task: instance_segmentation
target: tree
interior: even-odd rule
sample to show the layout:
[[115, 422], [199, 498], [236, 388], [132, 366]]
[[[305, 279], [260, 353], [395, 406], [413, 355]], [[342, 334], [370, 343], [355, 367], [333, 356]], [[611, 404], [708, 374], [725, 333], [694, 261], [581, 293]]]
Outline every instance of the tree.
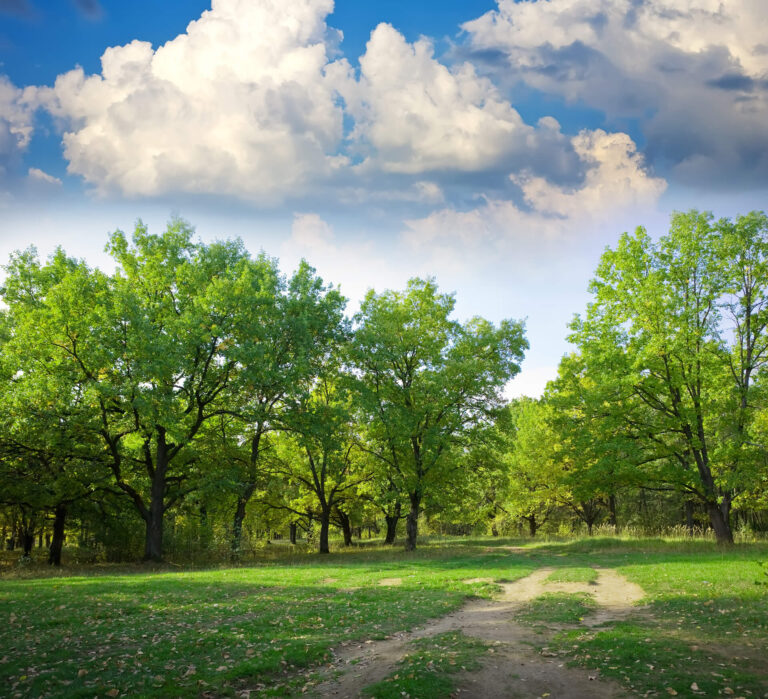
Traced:
[[[160, 235], [150, 235], [141, 223], [137, 225], [131, 245], [120, 230], [112, 235], [107, 247], [118, 267], [110, 277], [81, 263], [65, 265], [62, 251], [45, 267], [32, 258], [18, 258], [9, 271], [11, 294], [6, 298], [17, 320], [15, 330], [42, 370], [70, 374], [74, 385], [82, 391], [90, 411], [88, 428], [100, 441], [99, 457], [109, 466], [114, 488], [128, 497], [146, 525], [145, 559], [161, 560], [163, 548], [163, 521], [165, 513], [194, 489], [199, 472], [195, 444], [206, 422], [225, 411], [238, 367], [232, 340], [238, 314], [247, 308], [249, 286], [241, 280], [250, 273], [252, 262], [238, 241], [208, 245], [192, 242], [192, 228], [177, 219]], [[28, 276], [56, 277], [43, 294], [28, 289]]]
[[718, 541], [731, 543], [730, 513], [735, 494], [747, 485], [747, 464], [754, 464], [746, 444], [753, 376], [766, 359], [765, 315], [764, 308], [768, 266], [766, 254], [766, 218], [761, 213], [715, 223], [710, 215], [693, 211], [673, 215], [669, 233], [654, 243], [641, 227], [633, 235], [623, 234], [616, 249], [605, 251], [590, 289], [595, 297], [584, 318], [574, 320], [571, 339], [578, 346], [586, 375], [594, 382], [601, 399], [591, 401], [590, 418], [614, 421], [625, 436], [620, 458], [628, 458], [650, 478], [700, 500], [705, 506]]
[[[346, 387], [333, 358], [329, 358], [312, 391], [297, 401], [284, 418], [289, 437], [282, 441], [281, 457], [275, 461], [272, 470], [287, 481], [297, 483], [304, 492], [310, 494], [320, 521], [319, 553], [329, 553], [329, 531], [332, 515], [341, 516], [342, 528], [344, 511], [339, 509], [347, 493], [369, 477], [361, 467], [365, 460], [357, 459], [357, 440], [353, 418], [352, 396]], [[286, 503], [284, 507], [294, 509], [297, 514], [305, 514]]]
[[304, 261], [288, 282], [278, 272], [274, 262], [262, 256], [251, 266], [249, 283], [247, 311], [238, 315], [235, 331], [233, 351], [238, 363], [238, 391], [228, 410], [237, 417], [242, 428], [241, 448], [231, 463], [236, 467], [234, 475], [237, 500], [233, 523], [232, 552], [236, 556], [240, 546], [242, 526], [247, 506], [264, 474], [261, 461], [270, 433], [284, 428], [288, 407], [307, 392], [328, 356], [330, 347], [336, 347], [347, 333], [347, 323], [342, 316], [346, 300], [336, 289], [324, 286], [311, 267]]
[[551, 407], [542, 400], [522, 398], [512, 402], [508, 408], [508, 451], [505, 456], [508, 482], [503, 503], [505, 510], [521, 518], [527, 523], [530, 535], [534, 536], [557, 505], [568, 500], [567, 490], [564, 485], [563, 463], [558, 459], [558, 440], [551, 423]]
[[376, 457], [394, 490], [406, 496], [410, 506], [406, 522], [406, 551], [416, 547], [419, 515], [425, 496], [434, 496], [455, 479], [461, 478], [460, 459], [452, 458], [450, 452], [467, 448], [472, 430], [491, 418], [502, 405], [500, 391], [518, 371], [526, 344], [522, 323], [505, 319], [498, 327], [481, 318], [474, 318], [462, 324], [451, 318], [455, 303], [454, 296], [439, 293], [433, 280], [412, 279], [404, 292], [389, 291], [367, 294], [355, 319], [357, 325], [349, 354], [357, 391], [367, 425], [365, 448]]

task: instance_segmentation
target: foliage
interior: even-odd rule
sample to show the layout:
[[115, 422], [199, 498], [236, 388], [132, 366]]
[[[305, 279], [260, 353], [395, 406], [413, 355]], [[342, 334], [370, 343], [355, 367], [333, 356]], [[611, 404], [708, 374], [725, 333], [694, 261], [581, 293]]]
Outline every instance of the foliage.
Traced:
[[521, 323], [504, 320], [498, 328], [482, 318], [473, 318], [463, 324], [451, 319], [455, 303], [453, 296], [439, 293], [433, 280], [413, 279], [404, 292], [368, 292], [355, 319], [357, 325], [348, 356], [357, 377], [356, 388], [368, 428], [365, 447], [383, 464], [386, 482], [409, 500], [406, 548], [415, 549], [419, 514], [424, 500], [446, 492], [445, 483], [458, 484], [471, 473], [462, 466], [460, 454], [472, 441], [472, 436], [501, 406], [500, 390], [519, 370], [518, 364], [527, 345]]

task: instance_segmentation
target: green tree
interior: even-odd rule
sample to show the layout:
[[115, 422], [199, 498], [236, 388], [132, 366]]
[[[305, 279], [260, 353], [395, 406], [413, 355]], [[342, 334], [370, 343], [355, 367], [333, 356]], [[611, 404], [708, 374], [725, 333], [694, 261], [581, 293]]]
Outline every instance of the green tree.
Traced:
[[538, 530], [546, 521], [555, 507], [570, 498], [565, 486], [563, 466], [558, 457], [558, 438], [552, 426], [552, 409], [545, 401], [528, 398], [522, 398], [512, 402], [508, 409], [508, 450], [505, 456], [508, 482], [503, 503], [506, 511], [522, 519], [527, 523], [530, 535], [534, 537]]
[[435, 496], [463, 475], [454, 467], [458, 462], [450, 452], [467, 448], [473, 429], [491, 418], [502, 405], [500, 391], [518, 371], [526, 344], [522, 323], [505, 320], [497, 327], [482, 318], [474, 318], [462, 324], [451, 318], [455, 303], [453, 295], [439, 293], [433, 280], [412, 279], [404, 291], [368, 292], [355, 319], [357, 325], [349, 356], [363, 413], [368, 424], [365, 446], [377, 459], [396, 491], [407, 496], [410, 506], [406, 522], [406, 551], [416, 547], [419, 516], [425, 496]]
[[[347, 512], [339, 509], [346, 496], [358, 485], [369, 478], [364, 466], [366, 460], [358, 458], [356, 427], [353, 417], [352, 397], [340, 375], [334, 357], [330, 359], [316, 380], [313, 390], [295, 402], [284, 418], [289, 437], [283, 440], [279, 458], [273, 462], [272, 470], [284, 480], [296, 483], [302, 492], [311, 495], [310, 511], [316, 512], [320, 523], [319, 553], [329, 553], [329, 530], [332, 516], [341, 517], [341, 525]], [[300, 515], [307, 511], [291, 508]], [[287, 502], [284, 507], [291, 507]]]
[[269, 445], [269, 434], [285, 428], [288, 407], [307, 392], [328, 356], [330, 347], [335, 347], [345, 336], [348, 327], [343, 315], [346, 300], [337, 290], [326, 286], [307, 263], [303, 262], [289, 280], [278, 274], [275, 262], [262, 256], [252, 264], [247, 281], [246, 312], [238, 314], [233, 339], [233, 352], [238, 364], [238, 390], [229, 407], [231, 414], [237, 416], [242, 432], [239, 453], [230, 463], [235, 466], [234, 478], [237, 498], [232, 530], [232, 553], [236, 556], [240, 546], [242, 526], [248, 504], [263, 478], [262, 454]]
[[665, 484], [703, 502], [718, 541], [731, 542], [730, 513], [735, 494], [748, 485], [748, 472], [756, 465], [746, 445], [754, 374], [765, 363], [765, 333], [766, 235], [768, 227], [762, 213], [715, 223], [710, 215], [693, 211], [673, 215], [669, 233], [654, 242], [641, 227], [632, 235], [624, 234], [615, 250], [605, 251], [591, 287], [594, 297], [585, 317], [574, 320], [571, 339], [579, 348], [585, 373], [597, 388], [589, 407], [590, 418], [610, 420], [625, 438], [622, 447], [613, 451], [622, 459], [629, 459], [653, 482]]
[[[111, 236], [107, 247], [118, 267], [110, 277], [79, 262], [62, 271], [63, 252], [42, 267], [33, 259], [21, 260], [9, 270], [7, 302], [16, 316], [16, 332], [42, 371], [66, 372], [84, 396], [90, 410], [89, 428], [100, 441], [100, 457], [109, 467], [114, 487], [128, 497], [146, 525], [145, 559], [162, 559], [164, 514], [194, 489], [199, 475], [195, 443], [207, 421], [227, 410], [238, 367], [232, 340], [238, 315], [247, 309], [241, 278], [248, 275], [252, 263], [239, 242], [204, 244], [192, 242], [192, 229], [182, 221], [173, 221], [163, 235], [151, 235], [141, 223], [137, 225], [131, 245], [120, 230]], [[27, 278], [36, 275], [56, 277], [44, 294], [26, 293]]]

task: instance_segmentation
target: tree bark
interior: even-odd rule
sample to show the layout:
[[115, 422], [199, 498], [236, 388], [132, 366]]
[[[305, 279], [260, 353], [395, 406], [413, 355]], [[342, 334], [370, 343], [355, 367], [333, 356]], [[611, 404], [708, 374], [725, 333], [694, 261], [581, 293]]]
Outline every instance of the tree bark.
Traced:
[[420, 505], [422, 497], [421, 493], [415, 492], [409, 493], [410, 509], [406, 519], [406, 534], [405, 551], [412, 551], [416, 549], [416, 544], [418, 533], [418, 519], [420, 511]]
[[395, 505], [392, 515], [385, 515], [386, 527], [386, 535], [384, 543], [390, 545], [395, 543], [397, 527], [401, 514], [401, 504], [398, 500]]
[[352, 532], [350, 518], [348, 514], [340, 510], [337, 510], [343, 534], [344, 540], [344, 545], [348, 547], [352, 545]]
[[256, 433], [252, 436], [251, 443], [251, 448], [249, 464], [249, 477], [251, 480], [245, 484], [243, 490], [239, 495], [234, 517], [233, 522], [231, 548], [231, 557], [234, 561], [239, 555], [242, 541], [242, 533], [243, 523], [245, 518], [247, 505], [256, 489], [255, 475], [260, 453], [260, 443], [262, 434], [263, 424], [259, 422]]
[[291, 545], [297, 545], [297, 529], [298, 527], [296, 522], [291, 522], [289, 526], [289, 537]]
[[164, 428], [158, 427], [156, 457], [152, 478], [149, 507], [145, 518], [146, 530], [144, 560], [159, 562], [163, 561], [163, 524], [165, 505], [166, 478], [168, 467], [168, 452]]
[[608, 523], [612, 526], [618, 531], [616, 508], [616, 498], [614, 494], [610, 494], [608, 500], [609, 518]]
[[714, 502], [707, 502], [707, 508], [711, 524], [715, 533], [716, 539], [719, 544], [733, 544], [734, 541], [729, 519], [730, 511], [730, 499], [725, 497], [721, 506]]
[[64, 540], [64, 535], [66, 515], [66, 506], [59, 504], [55, 510], [55, 516], [53, 526], [53, 534], [49, 550], [48, 565], [61, 566], [62, 551]]
[[27, 557], [31, 556], [31, 552], [34, 545], [34, 533], [25, 530], [22, 535], [23, 552], [23, 556]]
[[240, 554], [242, 539], [243, 524], [246, 514], [247, 505], [255, 490], [255, 484], [248, 484], [245, 490], [238, 498], [233, 521], [231, 547], [230, 551], [232, 560], [237, 558]]
[[538, 531], [538, 524], [535, 513], [525, 517], [526, 521], [528, 522], [529, 534], [533, 539]]
[[319, 553], [324, 554], [329, 554], [329, 538], [330, 516], [330, 509], [327, 510], [321, 510], [320, 521], [319, 549]]

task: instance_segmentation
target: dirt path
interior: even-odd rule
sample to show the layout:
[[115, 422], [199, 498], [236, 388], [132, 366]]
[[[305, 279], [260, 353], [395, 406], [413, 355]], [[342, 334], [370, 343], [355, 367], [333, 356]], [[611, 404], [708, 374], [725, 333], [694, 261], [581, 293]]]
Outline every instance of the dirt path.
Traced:
[[456, 630], [493, 644], [493, 652], [488, 654], [480, 671], [459, 675], [458, 696], [492, 698], [548, 696], [552, 699], [563, 697], [578, 699], [627, 696], [625, 691], [616, 683], [599, 679], [597, 672], [565, 667], [564, 659], [542, 655], [533, 649], [532, 644], [541, 644], [542, 635], [516, 621], [516, 613], [523, 604], [551, 591], [587, 592], [593, 595], [598, 606], [597, 611], [582, 623], [592, 626], [623, 618], [632, 612], [634, 604], [643, 597], [643, 590], [611, 569], [600, 569], [595, 583], [547, 583], [546, 579], [554, 568], [541, 568], [526, 578], [510, 583], [501, 583], [504, 592], [497, 600], [472, 600], [456, 612], [433, 621], [421, 628], [381, 641], [352, 644], [335, 651], [335, 667], [343, 673], [337, 680], [328, 680], [313, 688], [311, 695], [353, 698], [360, 697], [364, 687], [382, 680], [393, 672], [397, 663], [407, 651], [406, 644], [412, 640]]

